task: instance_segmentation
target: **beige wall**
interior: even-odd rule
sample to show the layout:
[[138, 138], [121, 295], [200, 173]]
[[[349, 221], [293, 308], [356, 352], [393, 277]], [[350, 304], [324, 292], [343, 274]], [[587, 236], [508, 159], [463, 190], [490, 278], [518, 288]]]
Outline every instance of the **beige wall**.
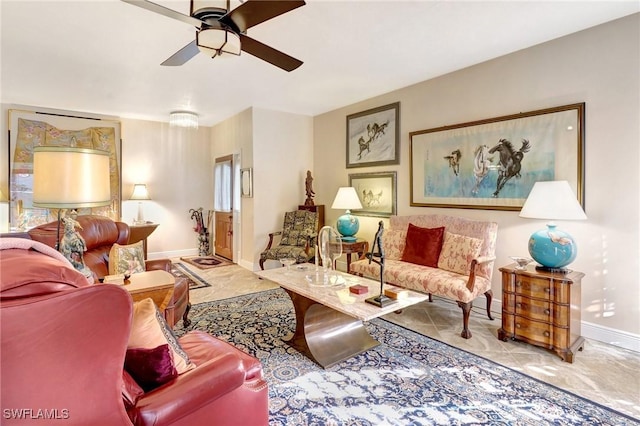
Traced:
[[241, 236], [235, 244], [240, 244], [238, 258], [233, 260], [250, 269], [257, 269], [260, 252], [267, 246], [268, 233], [280, 230], [284, 212], [295, 209], [304, 201], [304, 181], [306, 170], [313, 170], [312, 148], [313, 144], [313, 121], [311, 117], [257, 108], [250, 108], [213, 127], [211, 140], [215, 157], [236, 153], [240, 153], [242, 168], [253, 167], [253, 198], [241, 198], [240, 219], [235, 226], [240, 228]]
[[[317, 202], [330, 205], [338, 187], [348, 184], [348, 174], [378, 171], [398, 171], [398, 211], [399, 215], [440, 213], [499, 222], [496, 268], [493, 279], [494, 294], [499, 298], [501, 293], [499, 266], [510, 263], [509, 255], [527, 255], [527, 240], [531, 233], [544, 226], [544, 222], [518, 218], [518, 212], [409, 207], [409, 132], [579, 102], [586, 102], [586, 210], [589, 220], [581, 222], [567, 222], [560, 224], [576, 238], [579, 249], [578, 258], [570, 267], [586, 273], [582, 289], [582, 306], [583, 334], [597, 337], [614, 329], [619, 339], [632, 338], [637, 346], [640, 331], [639, 238], [640, 173], [638, 168], [640, 131], [639, 14], [559, 39], [315, 117], [314, 150]], [[398, 101], [401, 105], [401, 162], [398, 166], [345, 169], [345, 151], [346, 115]], [[373, 238], [378, 218], [362, 217], [359, 237]], [[342, 213], [329, 209], [327, 213], [330, 223]]]

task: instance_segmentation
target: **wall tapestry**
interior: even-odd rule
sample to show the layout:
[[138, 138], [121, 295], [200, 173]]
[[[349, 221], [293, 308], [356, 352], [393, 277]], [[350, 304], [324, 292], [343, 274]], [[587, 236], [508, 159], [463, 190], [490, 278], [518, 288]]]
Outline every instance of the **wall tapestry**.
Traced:
[[10, 226], [12, 230], [25, 230], [57, 219], [57, 209], [33, 208], [33, 148], [37, 146], [75, 146], [109, 152], [110, 166], [111, 204], [103, 207], [79, 209], [78, 214], [95, 214], [109, 217], [119, 221], [121, 214], [121, 174], [120, 165], [121, 147], [119, 122], [98, 119], [75, 117], [17, 110], [9, 110], [9, 154]]
[[411, 181], [411, 206], [418, 206], [509, 210], [520, 210], [530, 191], [536, 181], [567, 180], [581, 203], [584, 204], [584, 103], [576, 104], [414, 132], [410, 132]]

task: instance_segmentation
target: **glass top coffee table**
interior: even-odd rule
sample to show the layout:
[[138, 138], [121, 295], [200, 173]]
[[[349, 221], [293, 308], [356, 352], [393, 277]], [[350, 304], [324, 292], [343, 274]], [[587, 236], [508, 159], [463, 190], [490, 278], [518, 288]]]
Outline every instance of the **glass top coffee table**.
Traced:
[[[257, 275], [276, 283], [288, 293], [293, 303], [296, 317], [296, 329], [294, 335], [287, 343], [310, 358], [325, 369], [374, 347], [380, 344], [368, 332], [362, 323], [428, 299], [428, 295], [407, 290], [404, 297], [382, 308], [365, 302], [367, 298], [378, 295], [380, 291], [379, 282], [338, 271], [332, 272], [336, 274], [325, 279], [321, 267], [318, 272], [312, 264], [293, 265], [288, 271], [286, 267], [255, 272]], [[353, 294], [349, 288], [358, 285], [368, 288], [368, 292], [361, 294]], [[385, 288], [394, 287], [385, 284]]]

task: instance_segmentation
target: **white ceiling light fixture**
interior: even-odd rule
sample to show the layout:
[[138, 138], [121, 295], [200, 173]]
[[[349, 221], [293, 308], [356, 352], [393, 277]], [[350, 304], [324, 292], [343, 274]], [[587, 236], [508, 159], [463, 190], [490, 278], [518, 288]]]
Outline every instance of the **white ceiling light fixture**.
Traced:
[[170, 113], [169, 123], [171, 127], [183, 127], [187, 128], [198, 129], [199, 123], [199, 118], [197, 114], [189, 111], [174, 111]]

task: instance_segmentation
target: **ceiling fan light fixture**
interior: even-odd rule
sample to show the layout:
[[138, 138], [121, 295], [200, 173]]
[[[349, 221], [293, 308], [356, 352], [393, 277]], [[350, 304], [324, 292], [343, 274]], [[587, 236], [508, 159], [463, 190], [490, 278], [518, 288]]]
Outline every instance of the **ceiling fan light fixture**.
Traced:
[[198, 115], [192, 112], [188, 111], [174, 111], [170, 113], [169, 123], [171, 127], [183, 127], [187, 128], [198, 129], [199, 123], [199, 119]]
[[206, 22], [207, 20], [212, 19], [217, 20], [226, 14], [230, 9], [230, 0], [191, 0], [190, 5], [190, 16], [195, 17]]
[[196, 34], [196, 43], [199, 50], [208, 56], [213, 57], [227, 53], [239, 56], [241, 51], [241, 44], [239, 36], [230, 30], [218, 28], [208, 28], [200, 31]]

